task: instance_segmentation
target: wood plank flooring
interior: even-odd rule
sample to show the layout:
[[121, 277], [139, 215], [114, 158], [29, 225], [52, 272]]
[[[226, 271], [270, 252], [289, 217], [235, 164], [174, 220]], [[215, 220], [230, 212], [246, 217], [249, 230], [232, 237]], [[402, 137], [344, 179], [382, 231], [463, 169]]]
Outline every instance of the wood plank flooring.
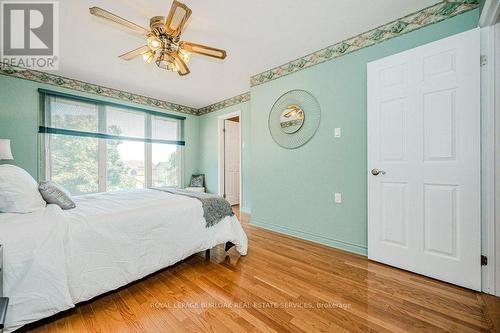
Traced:
[[248, 257], [240, 257], [233, 248], [226, 255], [222, 245], [211, 251], [211, 261], [205, 261], [204, 254], [197, 254], [178, 264], [130, 285], [81, 305], [74, 309], [30, 326], [22, 331], [37, 332], [273, 332], [494, 332], [500, 324], [500, 298], [482, 294], [370, 261], [364, 257], [257, 228], [248, 224], [248, 216], [241, 216], [250, 241]]

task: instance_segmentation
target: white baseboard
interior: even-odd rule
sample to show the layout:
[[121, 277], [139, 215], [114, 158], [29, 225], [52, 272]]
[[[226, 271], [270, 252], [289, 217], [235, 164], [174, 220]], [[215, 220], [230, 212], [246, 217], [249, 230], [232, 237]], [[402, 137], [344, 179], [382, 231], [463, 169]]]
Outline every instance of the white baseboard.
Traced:
[[368, 247], [364, 246], [322, 236], [309, 232], [297, 230], [265, 222], [265, 221], [251, 217], [250, 224], [265, 229], [306, 240], [321, 244], [353, 253], [362, 255], [367, 257], [367, 248]]

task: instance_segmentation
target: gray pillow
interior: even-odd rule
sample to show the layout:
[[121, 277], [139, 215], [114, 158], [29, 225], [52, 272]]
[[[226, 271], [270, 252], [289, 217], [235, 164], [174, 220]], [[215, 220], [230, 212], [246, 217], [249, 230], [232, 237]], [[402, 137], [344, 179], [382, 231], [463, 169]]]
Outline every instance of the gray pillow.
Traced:
[[201, 175], [192, 175], [190, 185], [190, 187], [204, 187], [204, 179], [205, 175], [203, 174], [199, 174]]
[[72, 199], [68, 191], [61, 186], [53, 182], [49, 181], [39, 183], [39, 190], [44, 200], [49, 204], [54, 204], [58, 205], [61, 209], [65, 210], [72, 209], [76, 207], [76, 205]]

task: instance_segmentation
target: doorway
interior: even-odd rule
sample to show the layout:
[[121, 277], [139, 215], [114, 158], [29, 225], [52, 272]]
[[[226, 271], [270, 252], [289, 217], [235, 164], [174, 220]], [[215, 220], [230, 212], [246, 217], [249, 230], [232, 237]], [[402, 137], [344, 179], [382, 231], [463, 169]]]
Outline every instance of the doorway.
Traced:
[[219, 117], [219, 167], [219, 195], [223, 196], [232, 206], [239, 205], [241, 201], [241, 114], [240, 111], [224, 115]]

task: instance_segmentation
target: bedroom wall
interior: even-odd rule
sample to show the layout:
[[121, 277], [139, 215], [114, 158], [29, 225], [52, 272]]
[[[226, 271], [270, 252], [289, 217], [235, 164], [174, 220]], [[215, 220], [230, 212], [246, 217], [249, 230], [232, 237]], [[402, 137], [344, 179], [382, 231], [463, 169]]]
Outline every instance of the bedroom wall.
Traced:
[[241, 111], [241, 127], [242, 143], [241, 152], [242, 158], [241, 162], [242, 176], [242, 184], [241, 188], [242, 198], [242, 203], [239, 205], [242, 212], [251, 213], [250, 182], [250, 115], [250, 102], [245, 102], [210, 113], [200, 116], [200, 134], [199, 138], [200, 142], [199, 146], [200, 152], [199, 168], [206, 176], [207, 191], [213, 193], [218, 193], [218, 187], [219, 178], [218, 169], [218, 117], [231, 112]]
[[[38, 115], [39, 109], [38, 88], [56, 91], [103, 100], [116, 101], [112, 99], [94, 95], [81, 93], [76, 91], [16, 78], [0, 75], [0, 138], [12, 139], [12, 150], [14, 157], [14, 161], [0, 161], [0, 163], [7, 163], [16, 165], [26, 169], [36, 180], [38, 177]], [[198, 172], [199, 138], [199, 117], [173, 112], [169, 112], [162, 109], [150, 108], [156, 111], [182, 115], [186, 117], [185, 124], [185, 138], [186, 144], [184, 152], [184, 183], [188, 184], [191, 174]], [[119, 101], [118, 103], [126, 105], [135, 105], [130, 103]]]
[[[366, 68], [368, 62], [476, 27], [480, 13], [477, 9], [384, 42], [251, 88], [251, 156], [252, 160], [251, 177], [252, 212], [251, 223], [258, 226], [362, 254], [367, 253], [367, 199]], [[294, 150], [287, 150], [278, 146], [270, 136], [267, 123], [270, 109], [279, 96], [292, 89], [303, 89], [309, 91], [318, 99], [322, 110], [320, 127], [314, 137], [306, 145]], [[343, 204], [334, 204], [334, 192], [342, 192]], [[342, 138], [334, 139], [334, 127], [342, 127]]]

